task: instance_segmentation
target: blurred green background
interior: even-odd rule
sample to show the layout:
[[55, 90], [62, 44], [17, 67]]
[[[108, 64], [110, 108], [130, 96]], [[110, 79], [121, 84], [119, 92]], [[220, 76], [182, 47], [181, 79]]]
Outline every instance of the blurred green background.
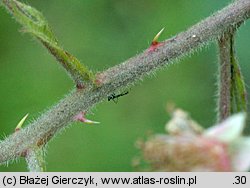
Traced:
[[[150, 131], [158, 133], [164, 132], [164, 125], [170, 118], [166, 111], [166, 103], [173, 102], [177, 106], [189, 112], [193, 118], [206, 127], [212, 125], [216, 120], [216, 107], [217, 49], [214, 42], [200, 51], [160, 71], [154, 76], [145, 79], [132, 88], [129, 94], [119, 99], [118, 104], [111, 102], [104, 102], [96, 106], [88, 116], [88, 118], [102, 123], [96, 126], [86, 126], [80, 123], [75, 123], [52, 140], [48, 145], [47, 160], [47, 171], [134, 171], [131, 162], [134, 156], [139, 155], [135, 145], [136, 140], [145, 136]], [[66, 49], [95, 71], [101, 71], [122, 62], [147, 48], [155, 35], [161, 28], [165, 27], [165, 32], [161, 35], [160, 40], [166, 39], [182, 31], [230, 3], [230, 0], [174, 0], [80, 0], [25, 0], [31, 5], [42, 11], [57, 35], [60, 42]], [[34, 119], [51, 106], [55, 104], [71, 90], [74, 86], [71, 80], [50, 54], [36, 41], [26, 34], [20, 34], [20, 27], [1, 6], [0, 13], [0, 132], [1, 139], [12, 133], [19, 120], [28, 112], [30, 115], [26, 124]], [[246, 83], [250, 84], [250, 56], [249, 49], [250, 39], [249, 35], [250, 25], [247, 21], [239, 30], [237, 34], [237, 52]], [[21, 159], [16, 163], [12, 163], [7, 166], [0, 166], [0, 171], [26, 171], [25, 161]]]

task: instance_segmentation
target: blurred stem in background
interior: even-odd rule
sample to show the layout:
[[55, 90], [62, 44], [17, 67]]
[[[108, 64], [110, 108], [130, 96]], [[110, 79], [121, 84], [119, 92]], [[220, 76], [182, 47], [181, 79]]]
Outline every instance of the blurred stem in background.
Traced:
[[218, 121], [221, 122], [227, 118], [231, 115], [235, 113], [242, 112], [247, 112], [247, 93], [243, 77], [241, 72], [239, 63], [237, 60], [236, 56], [234, 39], [235, 33], [236, 28], [230, 28], [227, 33], [226, 31], [218, 41], [219, 51], [219, 81], [218, 79], [219, 84], [219, 88], [218, 95], [219, 95], [218, 102]]

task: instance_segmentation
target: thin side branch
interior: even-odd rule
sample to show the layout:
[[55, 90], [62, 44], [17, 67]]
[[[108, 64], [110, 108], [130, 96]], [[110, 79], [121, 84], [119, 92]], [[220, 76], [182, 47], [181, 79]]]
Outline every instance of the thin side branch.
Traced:
[[32, 148], [34, 149], [29, 149], [25, 154], [25, 158], [28, 168], [29, 172], [44, 172], [45, 170], [45, 164], [44, 153], [43, 148]]
[[218, 110], [218, 121], [221, 122], [231, 115], [231, 92], [232, 91], [231, 86], [231, 41], [232, 33], [230, 32], [225, 32], [222, 36], [218, 41], [219, 47], [219, 89]]
[[235, 113], [243, 112], [247, 112], [247, 94], [243, 77], [240, 69], [240, 65], [236, 57], [234, 39], [236, 28], [229, 28], [221, 37], [218, 41], [220, 58], [219, 63], [220, 63], [219, 68], [219, 85], [218, 116], [218, 121], [220, 122], [224, 120], [230, 116]]
[[82, 90], [74, 91], [45, 113], [34, 122], [25, 128], [16, 133], [11, 135], [0, 143], [0, 163], [3, 162], [14, 159], [27, 149], [35, 145], [42, 145], [46, 143], [58, 132], [72, 122], [75, 115], [82, 111], [87, 111], [96, 104], [102, 101], [109, 95], [115, 91], [123, 88], [134, 83], [159, 68], [167, 65], [171, 62], [183, 56], [216, 39], [225, 31], [229, 28], [249, 18], [250, 14], [250, 0], [238, 0], [215, 14], [195, 25], [186, 31], [181, 33], [170, 39], [165, 41], [157, 50], [150, 52], [147, 50], [140, 54], [126, 61], [99, 74], [98, 79], [99, 86], [97, 87], [89, 86]]

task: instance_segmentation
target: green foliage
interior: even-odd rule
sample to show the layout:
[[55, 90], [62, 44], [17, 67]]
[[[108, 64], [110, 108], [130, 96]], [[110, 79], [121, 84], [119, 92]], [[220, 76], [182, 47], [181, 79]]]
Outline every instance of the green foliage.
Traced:
[[77, 87], [83, 87], [85, 82], [94, 81], [94, 77], [92, 72], [88, 70], [88, 68], [80, 63], [79, 60], [72, 55], [67, 52], [68, 51], [63, 50], [61, 46], [59, 46], [58, 42], [51, 28], [42, 14], [34, 8], [30, 6], [15, 0], [4, 0], [3, 2], [5, 6], [13, 16], [23, 27], [22, 31], [27, 32], [31, 34], [43, 43], [45, 47], [49, 50], [51, 54], [55, 56], [56, 58], [62, 65], [70, 75], [76, 83]]
[[242, 75], [239, 63], [236, 57], [235, 50], [234, 37], [235, 36], [231, 35], [230, 44], [231, 44], [230, 48], [230, 52], [231, 58], [230, 57], [231, 67], [231, 113], [243, 112], [247, 112], [247, 93], [244, 80]]
[[[126, 97], [119, 98], [118, 104], [104, 102], [94, 109], [90, 118], [101, 122], [101, 126], [83, 126], [79, 122], [51, 142], [48, 149], [47, 164], [48, 171], [133, 171], [131, 164], [132, 159], [138, 151], [134, 146], [135, 141], [149, 131], [158, 132], [164, 132], [163, 126], [169, 118], [165, 111], [165, 106], [170, 100], [189, 112], [197, 121], [205, 126], [211, 125], [214, 121], [215, 95], [216, 50], [213, 45], [202, 52], [184, 60], [177, 65], [171, 66], [166, 70], [158, 72], [157, 78], [146, 79], [143, 83], [134, 87]], [[59, 0], [41, 1], [25, 0], [35, 7], [39, 7], [50, 22], [58, 35], [58, 39], [76, 55], [97, 70], [102, 70], [121, 62], [148, 47], [154, 35], [163, 27], [167, 27], [162, 36], [162, 40], [172, 36], [228, 4], [228, 0], [219, 1], [215, 0], [206, 0], [202, 1], [192, 0], [167, 1], [163, 0], [121, 1], [88, 0], [84, 1], [74, 0]], [[16, 26], [2, 10], [0, 10], [0, 47], [1, 51], [0, 62], [0, 80], [1, 92], [0, 125], [1, 135], [12, 133], [15, 125], [24, 114], [29, 112], [32, 119], [38, 116], [44, 109], [53, 104], [73, 86], [68, 78], [55, 64], [51, 63], [51, 58], [33, 43], [28, 40], [26, 36], [22, 37], [16, 30]], [[237, 37], [237, 49], [242, 68], [247, 84], [250, 80], [248, 47], [249, 43], [249, 23], [241, 28]], [[26, 171], [26, 165], [22, 158], [20, 163], [15, 163], [8, 166], [0, 166], [0, 171]]]

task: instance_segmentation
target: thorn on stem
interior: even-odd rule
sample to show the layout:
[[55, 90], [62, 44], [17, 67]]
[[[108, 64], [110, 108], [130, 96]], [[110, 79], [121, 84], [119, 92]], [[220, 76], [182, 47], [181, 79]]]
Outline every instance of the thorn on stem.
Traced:
[[163, 42], [158, 42], [158, 39], [164, 30], [166, 28], [162, 28], [156, 35], [153, 39], [149, 48], [148, 47], [148, 52], [152, 52], [156, 50], [156, 49], [162, 45], [163, 45]]
[[22, 126], [29, 114], [26, 114], [19, 122], [16, 127], [15, 130], [15, 132], [19, 131], [22, 127]]
[[75, 116], [74, 116], [73, 120], [75, 121], [79, 121], [87, 124], [99, 124], [100, 122], [93, 121], [85, 118], [85, 116], [86, 112], [80, 112], [80, 113]]

